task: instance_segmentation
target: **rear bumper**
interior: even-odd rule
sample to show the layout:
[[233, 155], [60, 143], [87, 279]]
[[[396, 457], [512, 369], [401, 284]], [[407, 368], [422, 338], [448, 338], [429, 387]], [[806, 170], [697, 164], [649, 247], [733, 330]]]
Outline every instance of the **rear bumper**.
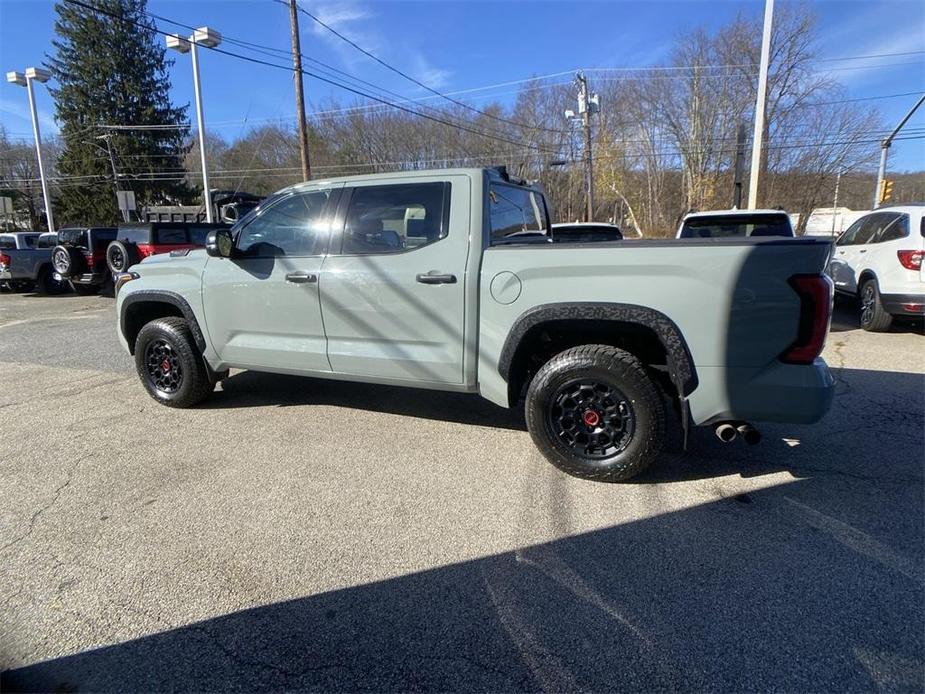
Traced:
[[112, 276], [107, 272], [100, 272], [98, 273], [89, 273], [71, 276], [70, 281], [76, 284], [85, 285], [102, 285]]
[[14, 279], [11, 272], [5, 269], [0, 269], [0, 281], [9, 281]]
[[881, 294], [881, 302], [885, 310], [889, 313], [895, 315], [901, 315], [920, 316], [925, 314], [925, 294]]
[[829, 411], [835, 392], [835, 380], [824, 360], [818, 357], [812, 365], [796, 365], [777, 362], [759, 370], [746, 367], [698, 367], [697, 371], [700, 384], [688, 399], [694, 424], [703, 425], [732, 420], [809, 424], [818, 421]]

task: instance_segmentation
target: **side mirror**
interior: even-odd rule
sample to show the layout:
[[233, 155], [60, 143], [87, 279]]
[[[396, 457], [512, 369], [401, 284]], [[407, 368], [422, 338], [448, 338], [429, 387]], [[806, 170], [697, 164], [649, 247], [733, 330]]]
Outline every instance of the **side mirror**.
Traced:
[[223, 257], [227, 258], [232, 256], [234, 245], [233, 237], [229, 229], [218, 229], [209, 232], [206, 238], [205, 247], [207, 254], [212, 257]]

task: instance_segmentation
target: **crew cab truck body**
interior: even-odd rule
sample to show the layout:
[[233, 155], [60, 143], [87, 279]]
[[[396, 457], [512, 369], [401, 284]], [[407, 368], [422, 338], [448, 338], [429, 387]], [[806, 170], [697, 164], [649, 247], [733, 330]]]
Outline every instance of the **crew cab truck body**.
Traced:
[[835, 383], [819, 356], [828, 330], [832, 284], [823, 274], [830, 243], [814, 239], [756, 239], [614, 242], [589, 244], [549, 243], [549, 216], [542, 192], [507, 176], [503, 170], [466, 169], [372, 175], [300, 184], [274, 195], [232, 229], [211, 233], [205, 250], [149, 257], [116, 279], [118, 334], [148, 392], [164, 405], [188, 406], [205, 397], [230, 368], [475, 393], [503, 407], [516, 407], [523, 397], [531, 437], [549, 460], [570, 474], [607, 481], [636, 475], [658, 455], [665, 434], [664, 394], [677, 404], [683, 426], [759, 421], [814, 422], [828, 410]]
[[63, 292], [68, 288], [66, 283], [55, 278], [51, 262], [52, 250], [57, 243], [57, 234], [52, 232], [39, 233], [31, 232], [20, 232], [11, 234], [0, 234], [0, 286], [6, 289], [21, 291], [30, 291], [36, 288], [41, 292], [47, 294], [55, 294]]

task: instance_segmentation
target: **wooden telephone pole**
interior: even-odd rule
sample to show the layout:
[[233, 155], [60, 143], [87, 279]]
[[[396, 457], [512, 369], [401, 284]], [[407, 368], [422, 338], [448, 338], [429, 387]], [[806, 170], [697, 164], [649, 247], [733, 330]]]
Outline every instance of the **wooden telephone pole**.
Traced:
[[300, 144], [301, 165], [303, 180], [308, 181], [311, 177], [311, 173], [308, 142], [308, 135], [306, 123], [300, 43], [297, 0], [289, 0], [294, 79], [296, 96], [299, 146]]

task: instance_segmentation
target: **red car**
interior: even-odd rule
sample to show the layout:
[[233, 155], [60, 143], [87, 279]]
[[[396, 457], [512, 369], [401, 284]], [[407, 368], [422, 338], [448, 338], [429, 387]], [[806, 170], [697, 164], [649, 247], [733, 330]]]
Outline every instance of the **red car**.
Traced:
[[106, 248], [106, 261], [110, 271], [114, 274], [123, 272], [146, 257], [176, 250], [203, 248], [207, 234], [214, 229], [227, 228], [228, 224], [195, 222], [147, 222], [120, 225], [115, 239]]

